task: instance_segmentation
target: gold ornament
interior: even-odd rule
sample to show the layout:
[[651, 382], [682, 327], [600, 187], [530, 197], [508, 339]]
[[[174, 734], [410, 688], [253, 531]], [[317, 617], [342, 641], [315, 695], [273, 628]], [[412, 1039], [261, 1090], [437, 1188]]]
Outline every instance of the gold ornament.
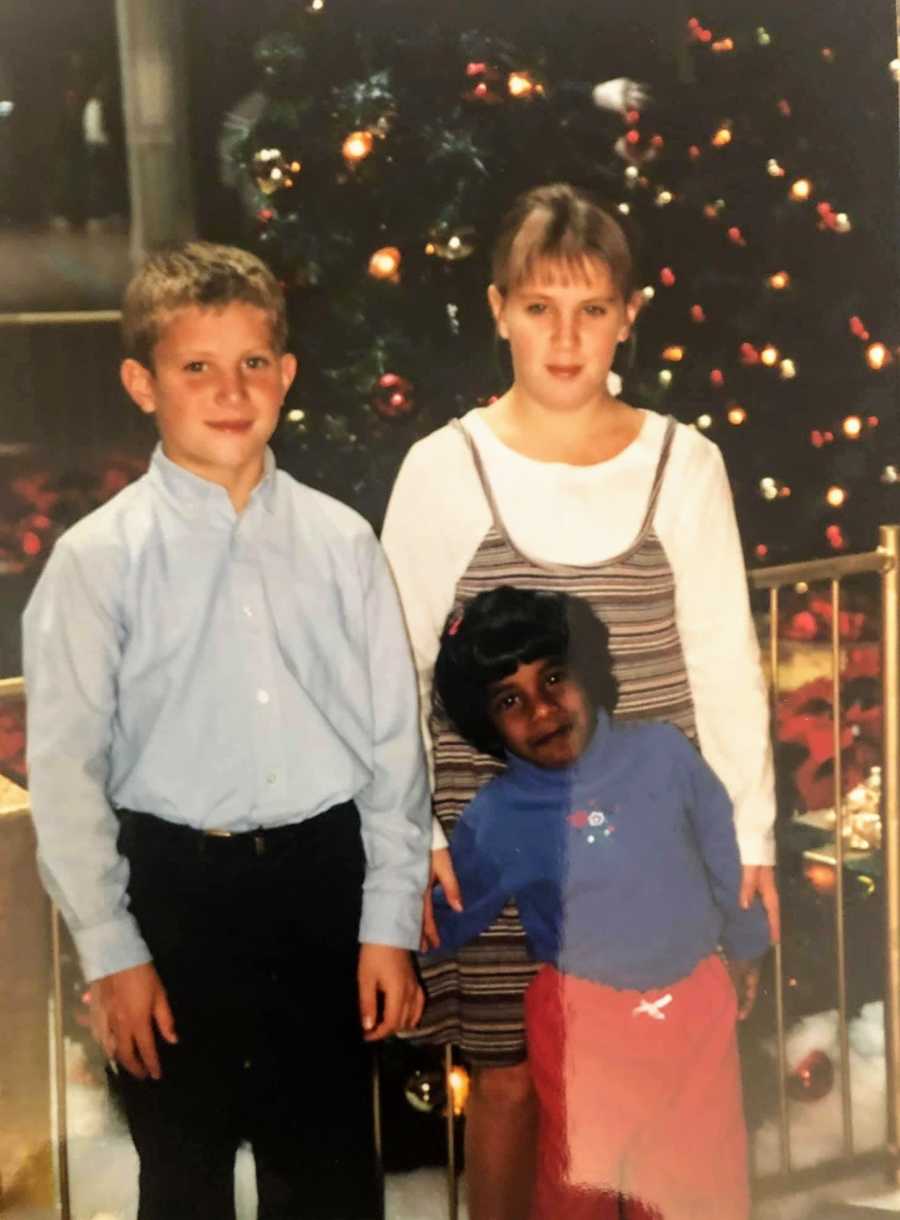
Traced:
[[369, 156], [374, 146], [374, 137], [370, 131], [355, 131], [346, 137], [342, 146], [342, 154], [347, 165], [351, 168]]
[[402, 259], [401, 251], [395, 246], [389, 246], [378, 249], [370, 258], [368, 269], [369, 273], [373, 278], [395, 282], [399, 281], [399, 270]]
[[420, 1113], [432, 1113], [443, 1107], [445, 1096], [445, 1089], [443, 1073], [436, 1071], [416, 1071], [408, 1079], [404, 1087], [404, 1095], [409, 1104]]
[[509, 74], [507, 83], [508, 93], [514, 98], [530, 98], [543, 95], [544, 91], [543, 85], [533, 77], [532, 73], [525, 71], [516, 71]]

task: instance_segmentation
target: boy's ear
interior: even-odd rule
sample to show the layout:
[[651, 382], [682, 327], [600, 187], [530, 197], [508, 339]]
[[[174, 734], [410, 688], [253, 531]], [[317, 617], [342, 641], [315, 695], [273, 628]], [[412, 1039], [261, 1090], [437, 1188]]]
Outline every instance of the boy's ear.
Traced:
[[155, 389], [155, 380], [152, 372], [140, 362], [132, 358], [125, 358], [120, 367], [120, 378], [127, 393], [143, 412], [147, 414], [152, 414], [156, 412]]
[[298, 361], [296, 357], [293, 353], [286, 353], [281, 356], [279, 361], [280, 367], [281, 380], [284, 393], [286, 394], [294, 380], [298, 369]]
[[488, 303], [495, 322], [497, 333], [502, 339], [508, 339], [508, 330], [504, 317], [505, 298], [495, 284], [491, 283], [488, 287], [487, 292]]

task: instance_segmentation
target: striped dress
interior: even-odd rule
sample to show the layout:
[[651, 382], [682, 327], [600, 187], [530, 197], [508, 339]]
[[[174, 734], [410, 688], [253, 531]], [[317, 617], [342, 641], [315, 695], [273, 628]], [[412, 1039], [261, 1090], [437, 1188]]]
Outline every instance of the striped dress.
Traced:
[[[469, 446], [493, 522], [455, 588], [454, 613], [476, 595], [501, 585], [569, 593], [587, 600], [607, 625], [619, 688], [618, 718], [669, 721], [696, 741], [693, 704], [676, 622], [674, 574], [654, 529], [654, 515], [676, 427], [675, 419], [669, 418], [645, 514], [636, 538], [623, 553], [593, 565], [573, 566], [537, 562], [518, 550], [507, 534], [475, 443], [462, 424], [456, 424]], [[510, 1066], [525, 1058], [523, 994], [539, 966], [530, 958], [515, 903], [509, 902], [494, 925], [450, 959], [423, 965], [428, 1004], [417, 1038], [457, 1044], [474, 1066]], [[498, 761], [479, 753], [454, 733], [435, 698], [429, 723], [434, 747], [435, 811], [449, 839], [460, 814], [475, 793], [503, 767]]]

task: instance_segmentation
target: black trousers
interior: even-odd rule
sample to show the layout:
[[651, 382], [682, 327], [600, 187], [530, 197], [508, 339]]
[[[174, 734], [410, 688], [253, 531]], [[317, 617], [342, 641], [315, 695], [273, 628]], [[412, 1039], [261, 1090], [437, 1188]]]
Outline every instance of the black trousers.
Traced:
[[236, 1151], [242, 1139], [251, 1142], [256, 1162], [260, 1220], [375, 1220], [380, 1214], [373, 1153], [370, 1049], [361, 1038], [356, 983], [357, 945], [364, 866], [358, 812], [344, 804], [301, 824], [256, 836], [214, 837], [173, 825], [146, 814], [123, 812], [118, 848], [130, 863], [129, 901], [169, 996], [179, 1040], [174, 1047], [159, 1040], [162, 1080], [137, 1081], [121, 1069], [116, 1081], [140, 1160], [140, 1220], [234, 1220], [233, 1174]]

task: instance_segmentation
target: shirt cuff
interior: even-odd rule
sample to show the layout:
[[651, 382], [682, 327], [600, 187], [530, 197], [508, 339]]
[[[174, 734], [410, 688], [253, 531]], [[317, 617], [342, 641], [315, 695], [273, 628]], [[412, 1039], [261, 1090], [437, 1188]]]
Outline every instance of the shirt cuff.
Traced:
[[776, 853], [774, 833], [771, 827], [761, 831], [741, 831], [738, 827], [737, 835], [741, 864], [747, 866], [760, 865], [770, 866], [775, 864]]
[[431, 847], [432, 851], [447, 849], [449, 845], [448, 840], [438, 819], [435, 816], [432, 820], [432, 842]]
[[124, 915], [102, 924], [73, 931], [72, 935], [79, 955], [85, 979], [89, 982], [151, 961], [152, 957], [138, 930], [136, 921], [130, 916]]
[[360, 943], [378, 944], [417, 951], [421, 940], [423, 901], [419, 894], [412, 897], [393, 895], [390, 902], [386, 903], [384, 894], [364, 892], [359, 937]]

